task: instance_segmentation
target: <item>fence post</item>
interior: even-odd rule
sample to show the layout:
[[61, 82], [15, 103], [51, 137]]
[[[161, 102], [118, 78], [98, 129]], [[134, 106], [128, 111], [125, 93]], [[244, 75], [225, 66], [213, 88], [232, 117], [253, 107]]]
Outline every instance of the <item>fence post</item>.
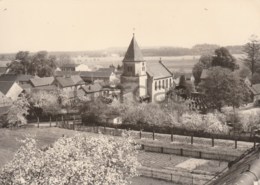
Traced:
[[37, 126], [39, 129], [39, 124], [40, 120], [39, 122], [39, 117], [37, 117]]
[[172, 172], [171, 174], [171, 183], [172, 181]]
[[214, 137], [212, 137], [212, 147], [214, 147]]
[[140, 140], [142, 137], [142, 132], [140, 128]]
[[181, 147], [180, 151], [180, 155], [183, 156], [183, 149]]
[[171, 142], [173, 142], [173, 131], [171, 129]]
[[255, 133], [254, 135], [254, 150], [256, 146], [256, 142]]
[[235, 149], [237, 149], [237, 139], [235, 137]]
[[163, 147], [161, 147], [161, 153], [163, 153]]
[[193, 145], [193, 135], [191, 135], [191, 145]]
[[153, 140], [155, 140], [155, 133], [153, 128]]
[[51, 117], [50, 115], [50, 122], [49, 120], [50, 126], [51, 127], [52, 122]]

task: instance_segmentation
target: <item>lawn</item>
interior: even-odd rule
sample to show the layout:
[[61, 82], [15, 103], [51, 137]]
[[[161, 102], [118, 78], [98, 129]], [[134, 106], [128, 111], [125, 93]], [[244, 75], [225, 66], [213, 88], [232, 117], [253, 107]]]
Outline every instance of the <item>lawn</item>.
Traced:
[[12, 159], [15, 153], [21, 145], [19, 142], [19, 140], [23, 139], [27, 136], [25, 135], [30, 135], [36, 138], [37, 142], [38, 140], [39, 147], [42, 147], [48, 145], [52, 143], [63, 135], [70, 136], [74, 135], [77, 132], [73, 131], [64, 129], [54, 128], [46, 128], [42, 129], [36, 128], [29, 128], [27, 129], [18, 129], [14, 130], [4, 129], [0, 129], [0, 168], [6, 163]]

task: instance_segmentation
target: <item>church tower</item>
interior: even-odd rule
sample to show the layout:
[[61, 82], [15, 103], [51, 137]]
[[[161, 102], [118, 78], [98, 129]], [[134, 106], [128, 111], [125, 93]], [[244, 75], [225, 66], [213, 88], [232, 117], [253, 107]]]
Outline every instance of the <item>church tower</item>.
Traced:
[[135, 39], [135, 35], [133, 33], [133, 36], [122, 63], [123, 63], [123, 73], [121, 76], [121, 83], [123, 87], [123, 94], [125, 94], [132, 93], [134, 96], [139, 98], [147, 95], [147, 79], [146, 66], [146, 62], [143, 58], [143, 56], [139, 47]]

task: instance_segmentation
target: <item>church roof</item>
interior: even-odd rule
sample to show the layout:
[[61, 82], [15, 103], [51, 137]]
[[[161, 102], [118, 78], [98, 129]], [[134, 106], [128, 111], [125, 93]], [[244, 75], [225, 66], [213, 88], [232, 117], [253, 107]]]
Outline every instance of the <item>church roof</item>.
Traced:
[[139, 47], [135, 39], [135, 37], [134, 35], [129, 46], [126, 53], [123, 61], [128, 62], [133, 62], [144, 61], [143, 56]]
[[148, 75], [154, 78], [154, 79], [158, 79], [162, 78], [171, 77], [172, 75], [170, 71], [163, 65], [161, 61], [157, 62], [147, 62], [147, 71]]

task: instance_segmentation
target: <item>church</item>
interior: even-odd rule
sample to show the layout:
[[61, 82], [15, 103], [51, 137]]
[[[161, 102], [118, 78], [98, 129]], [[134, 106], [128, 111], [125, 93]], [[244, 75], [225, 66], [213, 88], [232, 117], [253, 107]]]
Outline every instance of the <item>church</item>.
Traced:
[[121, 76], [122, 93], [124, 98], [135, 98], [135, 100], [142, 102], [142, 101], [153, 102], [164, 101], [166, 94], [173, 85], [174, 87], [173, 75], [169, 69], [165, 66], [161, 60], [157, 61], [146, 61], [143, 56], [141, 51], [137, 43], [134, 34], [133, 36], [122, 63], [123, 63], [123, 72]]

